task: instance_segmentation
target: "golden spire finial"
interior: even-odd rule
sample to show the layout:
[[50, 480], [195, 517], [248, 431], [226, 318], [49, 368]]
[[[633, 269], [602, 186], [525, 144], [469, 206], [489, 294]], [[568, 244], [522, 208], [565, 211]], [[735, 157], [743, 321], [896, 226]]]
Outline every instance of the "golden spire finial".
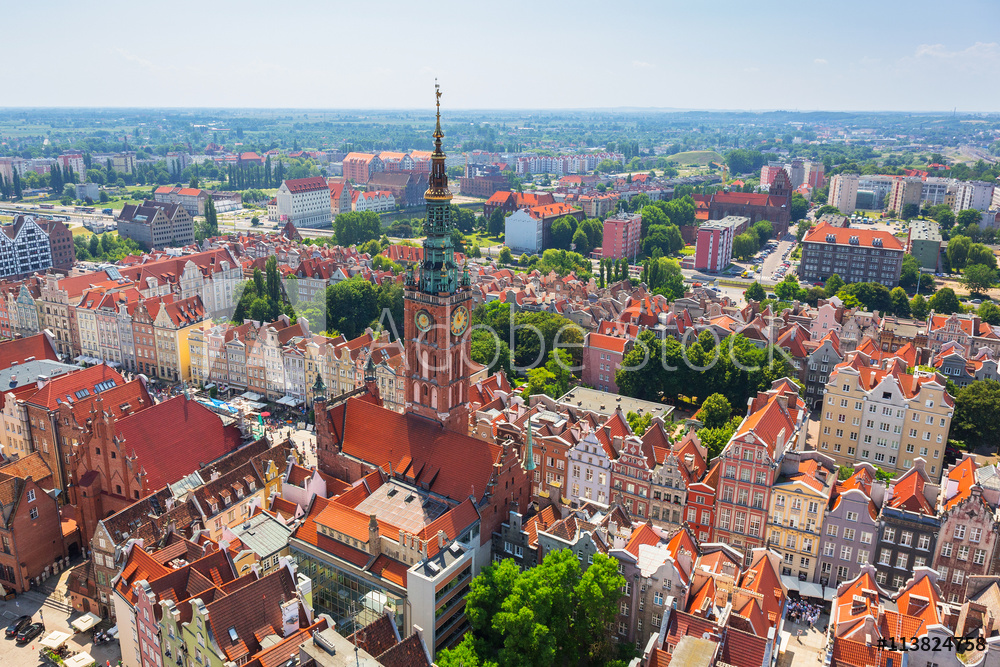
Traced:
[[436, 128], [435, 132], [433, 136], [438, 138], [443, 137], [440, 124], [440, 100], [442, 93], [441, 94], [439, 83], [438, 85], [437, 80], [435, 77], [435, 90], [437, 110], [437, 117]]

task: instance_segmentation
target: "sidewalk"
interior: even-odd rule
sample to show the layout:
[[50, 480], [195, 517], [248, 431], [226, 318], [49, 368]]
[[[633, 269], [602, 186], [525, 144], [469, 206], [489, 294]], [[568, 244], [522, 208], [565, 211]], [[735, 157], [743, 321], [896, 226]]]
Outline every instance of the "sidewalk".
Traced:
[[823, 664], [826, 648], [827, 639], [826, 630], [829, 620], [829, 614], [822, 614], [816, 626], [812, 628], [803, 623], [795, 623], [786, 618], [784, 622], [784, 631], [791, 634], [785, 651], [779, 656], [778, 667], [800, 667], [805, 666], [812, 667]]

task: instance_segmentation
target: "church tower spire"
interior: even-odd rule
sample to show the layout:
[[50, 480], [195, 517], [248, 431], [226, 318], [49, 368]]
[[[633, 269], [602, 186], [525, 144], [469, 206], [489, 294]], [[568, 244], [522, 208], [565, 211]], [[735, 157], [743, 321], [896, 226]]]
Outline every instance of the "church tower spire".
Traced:
[[436, 116], [431, 169], [425, 194], [426, 216], [424, 227], [423, 255], [418, 271], [407, 273], [404, 307], [407, 374], [406, 401], [407, 411], [438, 421], [451, 430], [469, 433], [469, 392], [471, 369], [469, 330], [471, 315], [471, 294], [468, 274], [459, 270], [451, 235], [454, 229], [451, 213], [452, 195], [448, 187], [446, 156], [443, 150], [440, 108], [441, 89], [435, 82]]

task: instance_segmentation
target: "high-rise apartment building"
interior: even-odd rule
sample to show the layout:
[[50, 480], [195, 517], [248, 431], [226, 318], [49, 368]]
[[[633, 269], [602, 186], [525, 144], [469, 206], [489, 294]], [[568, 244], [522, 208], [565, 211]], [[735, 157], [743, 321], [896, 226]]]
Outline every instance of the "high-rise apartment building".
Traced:
[[845, 215], [851, 215], [856, 209], [856, 205], [859, 186], [859, 176], [856, 174], [837, 174], [831, 178], [828, 200], [828, 204], [836, 207]]
[[623, 258], [634, 259], [638, 253], [640, 241], [642, 218], [640, 214], [621, 212], [616, 215], [605, 220], [603, 230], [602, 253], [604, 257], [619, 259]]

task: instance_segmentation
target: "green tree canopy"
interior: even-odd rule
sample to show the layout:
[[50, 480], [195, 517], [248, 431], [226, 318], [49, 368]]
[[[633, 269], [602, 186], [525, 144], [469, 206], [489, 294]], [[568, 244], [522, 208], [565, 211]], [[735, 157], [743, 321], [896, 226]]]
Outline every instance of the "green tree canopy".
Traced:
[[809, 205], [808, 201], [803, 196], [797, 192], [792, 194], [792, 198], [790, 206], [791, 221], [800, 221], [805, 218], [808, 211]]
[[955, 414], [952, 423], [952, 434], [956, 438], [964, 441], [969, 448], [988, 447], [991, 452], [995, 452], [997, 448], [996, 434], [1000, 431], [1000, 382], [993, 380], [981, 380], [972, 383], [960, 390], [956, 398]]
[[968, 236], [956, 235], [949, 240], [946, 253], [951, 267], [956, 270], [964, 268], [967, 262], [969, 250], [971, 245], [971, 240]]
[[985, 294], [996, 282], [997, 278], [995, 270], [984, 264], [972, 264], [967, 266], [963, 274], [962, 282], [971, 293]]
[[838, 274], [834, 273], [827, 280], [824, 286], [825, 292], [828, 298], [829, 298], [835, 295], [844, 287], [845, 283]]
[[334, 220], [334, 231], [338, 245], [347, 246], [362, 244], [370, 240], [377, 239], [382, 235], [382, 228], [378, 214], [370, 211], [362, 212], [349, 212], [338, 214]]
[[917, 294], [910, 301], [910, 308], [911, 316], [919, 320], [924, 320], [929, 310], [927, 301], [923, 295]]
[[890, 297], [892, 305], [892, 313], [899, 317], [908, 318], [910, 315], [910, 302], [907, 294], [902, 288], [897, 286], [890, 291]]
[[989, 324], [994, 325], [1000, 324], [1000, 306], [992, 302], [988, 301], [984, 303], [977, 308], [977, 313], [981, 319]]
[[762, 302], [766, 297], [766, 292], [759, 282], [755, 282], [749, 286], [744, 295], [747, 301], [753, 301]]
[[950, 288], [945, 287], [936, 292], [927, 302], [928, 308], [939, 314], [949, 314], [956, 313], [961, 311], [961, 305], [954, 291]]
[[732, 416], [732, 408], [727, 398], [723, 394], [715, 393], [708, 396], [703, 402], [699, 414], [700, 421], [708, 428], [718, 428], [726, 424]]
[[891, 312], [892, 304], [889, 288], [880, 283], [865, 282], [847, 284], [838, 291], [838, 295], [842, 298], [846, 295], [854, 296], [866, 310], [872, 312], [876, 310], [880, 313]]

